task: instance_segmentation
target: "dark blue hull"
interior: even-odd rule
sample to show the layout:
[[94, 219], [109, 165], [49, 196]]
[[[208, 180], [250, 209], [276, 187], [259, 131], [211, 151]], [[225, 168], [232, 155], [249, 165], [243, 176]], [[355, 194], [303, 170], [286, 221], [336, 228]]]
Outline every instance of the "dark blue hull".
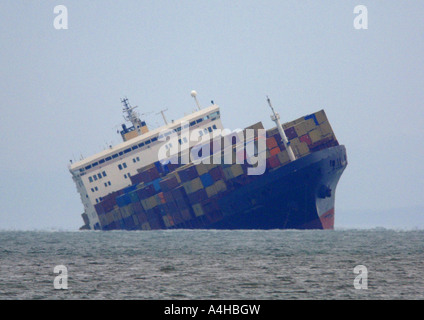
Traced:
[[265, 174], [250, 184], [242, 186], [219, 200], [219, 205], [225, 217], [220, 221], [206, 227], [213, 229], [334, 229], [334, 214], [335, 192], [337, 184], [347, 164], [346, 150], [344, 146], [337, 146], [313, 153]]

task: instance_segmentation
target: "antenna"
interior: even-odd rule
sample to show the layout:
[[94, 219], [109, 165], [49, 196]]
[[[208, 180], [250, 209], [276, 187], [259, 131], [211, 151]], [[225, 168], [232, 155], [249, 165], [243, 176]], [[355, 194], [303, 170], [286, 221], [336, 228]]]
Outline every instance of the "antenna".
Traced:
[[279, 119], [280, 119], [280, 117], [278, 113], [276, 113], [274, 109], [268, 96], [267, 97], [267, 101], [273, 113], [273, 115], [271, 115], [271, 120], [275, 122], [277, 126], [281, 138], [288, 153], [290, 160], [292, 161], [296, 160], [296, 158], [294, 154], [290, 145], [290, 143], [287, 138], [284, 131]]
[[200, 104], [199, 103], [197, 99], [197, 92], [194, 90], [192, 90], [191, 93], [191, 95], [194, 99], [199, 110], [201, 110]]
[[158, 113], [155, 114], [161, 114], [165, 123], [166, 126], [168, 123], [165, 117], [164, 112], [169, 110], [167, 109], [163, 109], [165, 110], [162, 110]]
[[124, 108], [123, 107], [124, 119], [127, 121], [131, 122], [132, 124], [139, 134], [141, 133], [140, 129], [141, 125], [141, 122], [138, 115], [134, 110], [137, 106], [132, 107], [129, 103], [127, 98], [126, 97], [123, 99], [121, 99], [121, 103], [123, 104]]

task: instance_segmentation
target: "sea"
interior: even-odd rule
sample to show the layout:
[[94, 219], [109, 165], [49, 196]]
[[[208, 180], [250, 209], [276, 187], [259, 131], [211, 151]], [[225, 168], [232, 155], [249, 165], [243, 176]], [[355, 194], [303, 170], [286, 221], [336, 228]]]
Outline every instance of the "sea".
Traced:
[[288, 230], [253, 231], [184, 230], [148, 231], [0, 231], [0, 300], [156, 300], [356, 300], [369, 299], [375, 300], [424, 299], [424, 230], [394, 230], [377, 228], [373, 229], [317, 230], [310, 231]]

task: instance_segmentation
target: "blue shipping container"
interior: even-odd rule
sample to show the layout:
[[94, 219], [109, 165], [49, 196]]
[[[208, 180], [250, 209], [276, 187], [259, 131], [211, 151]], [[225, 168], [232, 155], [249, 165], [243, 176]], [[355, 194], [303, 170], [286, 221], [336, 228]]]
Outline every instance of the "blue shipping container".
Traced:
[[202, 182], [202, 183], [205, 188], [210, 186], [213, 185], [214, 181], [212, 177], [209, 173], [206, 173], [202, 175], [201, 174], [200, 178]]
[[118, 206], [119, 207], [123, 207], [131, 203], [131, 198], [130, 200], [129, 194], [124, 194], [116, 198], [116, 202]]

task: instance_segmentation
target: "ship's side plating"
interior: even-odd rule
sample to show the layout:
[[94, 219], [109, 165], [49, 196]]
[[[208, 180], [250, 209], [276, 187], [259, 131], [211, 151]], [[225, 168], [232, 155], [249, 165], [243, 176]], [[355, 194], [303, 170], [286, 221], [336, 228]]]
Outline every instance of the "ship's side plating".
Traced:
[[336, 186], [347, 164], [346, 150], [344, 146], [337, 146], [316, 152], [288, 164], [260, 177], [253, 183], [240, 187], [231, 194], [219, 200], [219, 204], [225, 216], [222, 220], [209, 226], [214, 229], [334, 229], [334, 211]]

